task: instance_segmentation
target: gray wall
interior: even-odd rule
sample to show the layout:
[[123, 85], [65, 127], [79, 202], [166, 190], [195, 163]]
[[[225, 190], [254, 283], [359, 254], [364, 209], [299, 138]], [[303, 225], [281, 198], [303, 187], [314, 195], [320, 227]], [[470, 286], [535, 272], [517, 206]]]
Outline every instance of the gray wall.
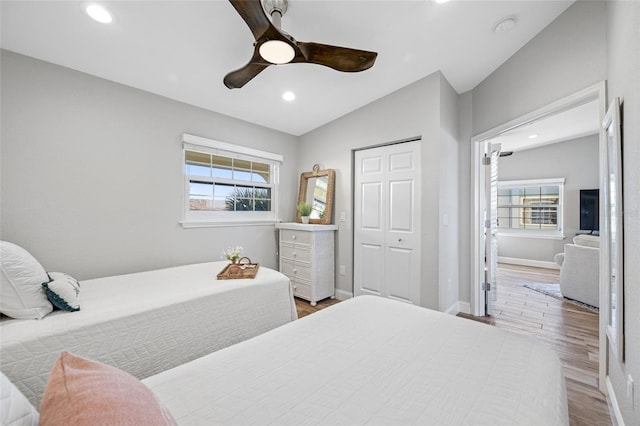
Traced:
[[[624, 308], [625, 362], [620, 364], [610, 353], [608, 365], [609, 375], [626, 425], [640, 425], [640, 261], [640, 181], [640, 94], [640, 1], [628, 2], [616, 1], [607, 3], [608, 79], [608, 95], [610, 100], [614, 97], [624, 98], [623, 150], [624, 220]], [[626, 375], [631, 375], [635, 382], [634, 397], [633, 402], [626, 397]]]
[[473, 96], [471, 90], [458, 96], [458, 110], [459, 114], [458, 127], [459, 140], [458, 147], [458, 204], [458, 213], [459, 219], [458, 223], [459, 269], [459, 300], [469, 305], [471, 297], [470, 283], [472, 282], [471, 271], [471, 253], [472, 241], [471, 236], [472, 216], [471, 187], [472, 189], [471, 163], [472, 159], [470, 142], [472, 135], [472, 104]]
[[473, 90], [473, 134], [479, 134], [606, 79], [606, 12], [604, 2], [598, 1], [577, 1], [533, 39], [517, 52]]
[[564, 244], [572, 242], [572, 238], [579, 229], [579, 190], [599, 188], [599, 139], [598, 134], [577, 139], [516, 152], [511, 156], [501, 158], [499, 162], [499, 181], [557, 178], [565, 178], [564, 197], [564, 230], [565, 240], [509, 236], [498, 236], [498, 256], [521, 259], [548, 262], [553, 262], [554, 255], [563, 251]]
[[[640, 63], [638, 46], [640, 42], [640, 2], [614, 1], [577, 1], [545, 29], [472, 91], [473, 117], [473, 134], [481, 133], [608, 78], [608, 96], [625, 96], [624, 146], [625, 272], [625, 310], [626, 360], [624, 365], [609, 357], [609, 372], [615, 393], [626, 424], [640, 424], [640, 391], [638, 384], [640, 372], [640, 308], [640, 265], [637, 261], [640, 257], [640, 177], [637, 166], [640, 161], [638, 141], [640, 137], [640, 91], [639, 87]], [[626, 374], [631, 374], [636, 382], [633, 408], [631, 401], [626, 399]]]
[[[470, 135], [478, 134], [608, 78], [609, 95], [625, 97], [624, 151], [625, 213], [625, 305], [626, 363], [609, 358], [609, 372], [626, 424], [640, 424], [640, 345], [640, 262], [640, 176], [638, 171], [640, 130], [639, 52], [640, 2], [578, 1], [472, 91], [458, 97], [458, 124], [450, 108], [454, 95], [439, 72], [301, 137], [298, 149], [297, 138], [76, 72], [9, 53], [2, 53], [1, 237], [25, 246], [42, 260], [46, 268], [67, 271], [81, 279], [219, 258], [220, 250], [230, 244], [243, 244], [267, 265], [275, 266], [275, 237], [272, 227], [182, 230], [178, 224], [182, 191], [179, 136], [184, 131], [228, 142], [283, 153], [281, 215], [283, 220], [293, 220], [299, 174], [317, 163], [336, 170], [336, 218], [344, 210], [347, 220], [339, 223], [336, 263], [347, 265], [347, 276], [338, 277], [337, 289], [352, 292], [352, 149], [423, 135], [423, 270], [423, 305], [435, 307], [455, 297], [455, 289], [447, 288], [453, 263], [460, 261], [458, 299], [469, 302], [470, 192]], [[456, 236], [456, 229], [443, 231], [443, 215], [448, 214], [448, 224], [457, 223], [459, 247], [447, 246], [441, 253], [442, 235]], [[626, 398], [626, 374], [631, 374], [636, 381], [635, 408]], [[446, 184], [448, 162], [457, 156], [458, 183]], [[446, 191], [455, 194], [458, 189], [458, 201], [440, 198]], [[451, 211], [458, 203], [458, 220]], [[448, 258], [458, 249], [457, 259]]]
[[[438, 179], [439, 225], [439, 243], [437, 252], [439, 257], [439, 306], [441, 310], [456, 308], [459, 300], [460, 261], [459, 254], [459, 199], [458, 195], [460, 163], [459, 159], [458, 94], [445, 80], [445, 84], [441, 84], [440, 91], [440, 118], [441, 122], [440, 135], [440, 157], [438, 163], [439, 174]], [[433, 257], [433, 252], [428, 254]]]
[[[352, 198], [352, 152], [356, 149], [388, 143], [422, 135], [422, 271], [421, 304], [433, 308], [447, 308], [440, 305], [440, 286], [451, 278], [452, 286], [458, 288], [457, 277], [447, 277], [448, 271], [457, 267], [458, 259], [447, 259], [447, 253], [439, 252], [439, 242], [442, 229], [439, 216], [446, 213], [455, 219], [455, 213], [448, 210], [456, 204], [455, 200], [441, 206], [440, 195], [444, 187], [454, 199], [457, 188], [452, 184], [443, 181], [444, 165], [441, 161], [444, 156], [455, 164], [457, 138], [456, 94], [440, 73], [435, 73], [311, 132], [301, 136], [300, 171], [309, 170], [314, 163], [318, 163], [324, 168], [336, 168], [335, 210], [338, 223], [336, 265], [346, 265], [346, 275], [337, 277], [336, 289], [341, 293], [353, 293], [353, 221]], [[345, 212], [346, 222], [339, 222], [340, 212]], [[452, 232], [457, 228], [453, 219]], [[446, 265], [441, 272], [438, 265]], [[449, 252], [458, 250], [454, 246]]]
[[[230, 245], [242, 245], [247, 255], [267, 266], [276, 267], [276, 234], [273, 226], [184, 229], [177, 223], [182, 214], [183, 184], [181, 156], [181, 133], [186, 132], [226, 142], [283, 154], [285, 158], [281, 171], [281, 194], [297, 193], [297, 138], [292, 136], [48, 63], [2, 51], [1, 211], [0, 238], [24, 246], [49, 270], [63, 271], [84, 279], [205, 261], [219, 261], [222, 250]], [[294, 200], [284, 195], [280, 204], [280, 215], [285, 220], [292, 220], [295, 209]]]
[[[470, 135], [477, 135], [606, 79], [607, 66], [606, 49], [606, 12], [604, 2], [592, 1], [578, 1], [568, 9], [471, 91], [461, 96], [460, 125], [461, 132], [470, 129]], [[466, 173], [467, 182], [460, 187], [460, 198], [470, 202], [461, 204], [461, 216], [471, 217], [474, 208], [470, 203], [473, 185], [473, 177]], [[461, 280], [460, 295], [462, 301], [470, 302], [471, 262], [463, 260], [460, 266], [460, 276], [469, 277], [467, 282]], [[461, 171], [466, 172], [471, 166], [471, 143], [461, 145], [460, 158], [467, 162], [461, 163]], [[470, 247], [473, 242], [468, 221], [461, 221], [461, 247]]]

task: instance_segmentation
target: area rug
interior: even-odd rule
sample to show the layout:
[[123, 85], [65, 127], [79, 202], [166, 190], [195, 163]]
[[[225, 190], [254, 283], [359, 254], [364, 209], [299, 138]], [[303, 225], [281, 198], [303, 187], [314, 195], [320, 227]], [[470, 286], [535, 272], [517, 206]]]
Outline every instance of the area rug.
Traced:
[[544, 283], [527, 283], [523, 286], [530, 289], [544, 294], [557, 299], [562, 300], [592, 311], [595, 312], [599, 312], [599, 308], [571, 299], [567, 298], [563, 296], [560, 290], [560, 284]]

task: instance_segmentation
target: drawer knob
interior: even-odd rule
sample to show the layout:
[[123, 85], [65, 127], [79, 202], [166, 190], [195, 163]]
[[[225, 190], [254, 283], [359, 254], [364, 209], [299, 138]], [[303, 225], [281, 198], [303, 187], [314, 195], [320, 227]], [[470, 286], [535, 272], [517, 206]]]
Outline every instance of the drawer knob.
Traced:
[[293, 271], [295, 273], [297, 273], [297, 269], [294, 268]]
[[295, 253], [294, 251], [292, 254], [293, 257], [296, 257], [297, 255], [296, 251]]
[[293, 234], [292, 239], [295, 240], [296, 238], [295, 234], [294, 236]]

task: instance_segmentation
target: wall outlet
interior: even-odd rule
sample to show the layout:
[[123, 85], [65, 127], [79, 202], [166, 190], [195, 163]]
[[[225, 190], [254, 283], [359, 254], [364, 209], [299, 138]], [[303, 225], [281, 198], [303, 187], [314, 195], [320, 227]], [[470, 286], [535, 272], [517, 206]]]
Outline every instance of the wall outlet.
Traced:
[[339, 268], [339, 272], [340, 276], [345, 276], [346, 274], [346, 270], [345, 265], [340, 265]]
[[341, 222], [345, 222], [346, 218], [346, 215], [344, 211], [340, 212], [340, 220]]

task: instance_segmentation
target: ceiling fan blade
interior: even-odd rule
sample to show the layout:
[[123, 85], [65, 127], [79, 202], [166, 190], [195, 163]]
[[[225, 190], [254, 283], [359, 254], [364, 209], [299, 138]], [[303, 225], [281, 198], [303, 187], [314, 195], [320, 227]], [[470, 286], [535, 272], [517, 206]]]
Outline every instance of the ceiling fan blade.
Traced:
[[242, 87], [270, 65], [270, 63], [262, 59], [256, 49], [253, 58], [243, 67], [227, 74], [223, 80], [226, 87], [230, 89], [240, 88]]
[[252, 32], [255, 39], [257, 40], [272, 26], [271, 22], [265, 13], [260, 0], [229, 0], [239, 14], [249, 27]]
[[306, 60], [301, 60], [297, 57], [291, 62], [305, 62], [312, 63], [329, 67], [339, 71], [348, 72], [356, 72], [363, 71], [370, 68], [374, 65], [377, 53], [373, 52], [309, 42], [297, 42], [297, 46], [306, 58]]
[[[230, 89], [240, 88], [273, 63], [278, 64], [285, 63], [290, 57], [285, 50], [284, 55], [280, 55], [278, 49], [286, 48], [283, 43], [293, 48], [293, 59], [286, 63], [313, 63], [329, 67], [342, 72], [357, 72], [366, 70], [373, 66], [377, 56], [376, 52], [353, 49], [310, 42], [297, 42], [288, 34], [280, 29], [280, 22], [278, 18], [274, 23], [270, 20], [262, 6], [261, 0], [229, 0], [232, 5], [249, 27], [255, 39], [253, 58], [243, 67], [229, 73], [224, 77], [224, 85]], [[259, 53], [262, 47], [265, 54], [271, 62], [266, 61]], [[280, 17], [282, 12], [273, 17]], [[284, 4], [286, 11], [286, 0]]]

